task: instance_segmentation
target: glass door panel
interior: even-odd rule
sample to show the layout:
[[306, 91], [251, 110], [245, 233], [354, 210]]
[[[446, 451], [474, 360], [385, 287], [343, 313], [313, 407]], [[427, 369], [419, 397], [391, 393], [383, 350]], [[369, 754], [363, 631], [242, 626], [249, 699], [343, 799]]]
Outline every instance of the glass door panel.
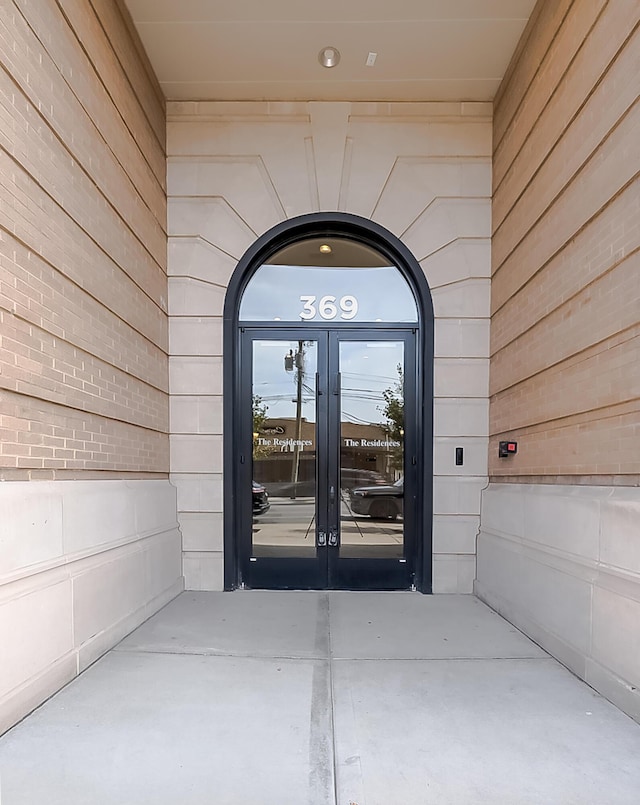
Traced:
[[340, 340], [339, 345], [340, 397], [339, 423], [340, 487], [340, 558], [370, 558], [402, 560], [404, 556], [404, 475], [405, 455], [404, 398], [404, 341], [387, 340], [355, 341]]
[[316, 559], [317, 480], [317, 460], [318, 428], [317, 405], [318, 342], [314, 340], [260, 340], [252, 340], [252, 465], [253, 517], [251, 541], [251, 561], [269, 557], [295, 557]]
[[[245, 429], [239, 449], [238, 475], [242, 479], [242, 530], [240, 559], [242, 580], [247, 586], [283, 589], [406, 589], [411, 586], [415, 537], [415, 373], [407, 370], [415, 364], [415, 339], [411, 331], [376, 332], [360, 330], [356, 336], [331, 329], [310, 331], [285, 328], [271, 334], [267, 329], [249, 328], [244, 332], [242, 360], [242, 394]], [[252, 488], [252, 509], [249, 515], [248, 488]]]

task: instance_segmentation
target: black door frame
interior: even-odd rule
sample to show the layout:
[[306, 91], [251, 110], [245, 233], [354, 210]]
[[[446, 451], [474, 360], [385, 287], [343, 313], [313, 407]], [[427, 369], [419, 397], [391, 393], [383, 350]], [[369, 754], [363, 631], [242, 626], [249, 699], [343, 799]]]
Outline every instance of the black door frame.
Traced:
[[[296, 327], [244, 322], [240, 328], [243, 355], [241, 387], [245, 395], [251, 395], [253, 376], [252, 344], [256, 341], [314, 341], [318, 346], [318, 365], [316, 377], [316, 512], [313, 539], [316, 549], [316, 556], [252, 557], [251, 535], [253, 518], [249, 492], [253, 478], [252, 465], [253, 427], [246, 409], [234, 451], [245, 460], [235, 464], [239, 483], [235, 502], [236, 506], [239, 577], [249, 587], [281, 589], [309, 589], [392, 590], [409, 589], [415, 578], [417, 528], [416, 515], [420, 500], [417, 487], [417, 455], [408, 446], [417, 446], [416, 342], [417, 326], [405, 323], [370, 325], [366, 323], [350, 324], [312, 323]], [[344, 556], [341, 551], [342, 537], [335, 547], [318, 545], [315, 538], [317, 529], [327, 533], [334, 528], [341, 536], [340, 449], [340, 420], [341, 392], [339, 378], [341, 342], [400, 341], [403, 345], [405, 424], [404, 493], [403, 531], [404, 557], [400, 559], [369, 556], [355, 557]], [[338, 492], [332, 498], [329, 492], [331, 487]]]
[[[240, 391], [240, 343], [241, 327], [252, 325], [239, 322], [239, 308], [243, 293], [254, 272], [274, 254], [285, 247], [312, 237], [341, 237], [359, 242], [379, 252], [398, 268], [413, 290], [419, 313], [416, 371], [416, 410], [423, 413], [416, 421], [417, 462], [416, 479], [418, 496], [422, 498], [422, 506], [418, 506], [415, 527], [417, 535], [424, 535], [416, 540], [415, 585], [421, 592], [430, 593], [432, 588], [433, 440], [433, 362], [434, 320], [431, 293], [422, 269], [407, 247], [393, 234], [377, 223], [353, 214], [337, 212], [325, 212], [303, 215], [280, 223], [258, 238], [241, 258], [230, 280], [225, 299], [223, 319], [223, 348], [224, 518], [224, 590], [231, 590], [239, 586], [238, 535], [242, 520], [239, 508], [239, 462], [237, 451], [242, 425], [238, 403]], [[369, 323], [349, 324], [339, 327], [346, 330], [373, 329]], [[280, 322], [281, 327], [299, 327], [299, 322]]]

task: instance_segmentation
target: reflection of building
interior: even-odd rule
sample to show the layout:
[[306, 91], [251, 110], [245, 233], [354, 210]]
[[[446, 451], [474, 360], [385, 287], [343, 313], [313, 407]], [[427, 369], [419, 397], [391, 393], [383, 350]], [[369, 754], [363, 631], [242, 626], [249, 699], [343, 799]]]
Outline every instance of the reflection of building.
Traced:
[[[395, 480], [399, 473], [393, 468], [402, 462], [397, 461], [398, 451], [402, 451], [401, 443], [389, 437], [380, 424], [359, 424], [346, 422], [341, 424], [341, 448], [340, 465], [342, 469], [362, 470], [361, 480], [366, 482], [366, 472], [375, 473], [389, 481]], [[267, 420], [254, 437], [254, 479], [266, 485], [271, 492], [289, 488], [292, 483], [292, 472], [296, 443], [296, 418], [274, 418]], [[298, 474], [298, 485], [303, 488], [312, 488], [315, 478], [316, 442], [316, 423], [303, 419], [299, 438], [300, 460]]]

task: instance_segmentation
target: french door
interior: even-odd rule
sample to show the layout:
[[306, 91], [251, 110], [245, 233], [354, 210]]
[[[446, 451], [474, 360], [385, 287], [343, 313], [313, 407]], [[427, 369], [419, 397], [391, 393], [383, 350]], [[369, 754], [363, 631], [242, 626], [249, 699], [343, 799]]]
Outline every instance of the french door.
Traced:
[[414, 329], [326, 329], [306, 328], [243, 328], [241, 337], [239, 402], [243, 425], [237, 451], [238, 558], [241, 582], [248, 587], [283, 589], [406, 589], [412, 586], [415, 569], [417, 480], [416, 346]]

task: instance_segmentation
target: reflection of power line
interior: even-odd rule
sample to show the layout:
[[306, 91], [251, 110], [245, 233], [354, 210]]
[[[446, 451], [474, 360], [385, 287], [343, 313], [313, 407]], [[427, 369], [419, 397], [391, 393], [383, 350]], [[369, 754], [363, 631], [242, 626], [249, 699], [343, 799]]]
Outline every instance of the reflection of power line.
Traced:
[[342, 397], [344, 399], [355, 400], [359, 400], [371, 402], [382, 403], [383, 400], [380, 395], [354, 394], [343, 394]]
[[[254, 379], [253, 382], [253, 388], [273, 386], [291, 385], [290, 381], [286, 380], [266, 380], [262, 381]], [[383, 378], [379, 376], [369, 375], [357, 375], [358, 378], [374, 382], [378, 381], [386, 386], [390, 380], [390, 382], [397, 381], [397, 378]], [[355, 375], [349, 375], [349, 373], [342, 373], [343, 377], [351, 376], [355, 378]]]
[[343, 410], [341, 413], [342, 418], [347, 419], [354, 424], [360, 424], [369, 425], [376, 424], [378, 423], [373, 423], [369, 420], [358, 417]]
[[[370, 396], [366, 394], [343, 394], [342, 399], [359, 400], [367, 402], [382, 402], [380, 395], [374, 394]], [[289, 401], [292, 396], [288, 393], [282, 393], [284, 394], [262, 395], [259, 398], [264, 402], [268, 402]], [[315, 396], [312, 389], [306, 389], [305, 391], [312, 396], [310, 396], [303, 398], [303, 402], [311, 402], [315, 400]]]
[[[254, 390], [259, 387], [265, 387], [280, 386], [285, 385], [290, 386], [291, 384], [286, 381], [270, 381], [258, 382], [260, 383], [254, 381], [253, 386]], [[304, 383], [301, 385], [310, 393], [315, 393], [315, 389]]]
[[397, 376], [393, 377], [385, 376], [378, 374], [366, 374], [360, 373], [342, 372], [343, 376], [348, 377], [370, 379], [384, 381], [389, 381], [394, 382], [398, 380]]
[[[260, 399], [264, 402], [281, 402], [285, 399], [288, 403], [291, 398], [291, 394], [268, 394], [263, 397], [261, 395]], [[310, 402], [316, 398], [314, 397], [303, 397], [302, 402]]]

